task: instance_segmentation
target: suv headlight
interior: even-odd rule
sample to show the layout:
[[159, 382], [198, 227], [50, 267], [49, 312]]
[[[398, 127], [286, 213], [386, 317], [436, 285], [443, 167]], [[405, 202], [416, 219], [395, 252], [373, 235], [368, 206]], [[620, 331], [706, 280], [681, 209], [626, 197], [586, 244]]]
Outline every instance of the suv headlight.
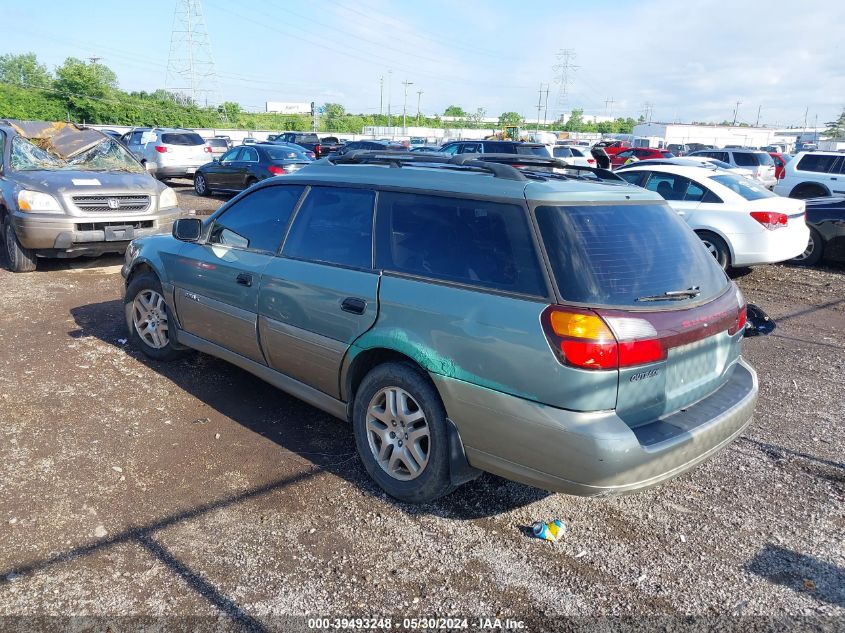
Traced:
[[176, 207], [178, 204], [178, 200], [175, 192], [171, 187], [167, 187], [160, 193], [159, 200], [159, 208], [165, 208]]
[[64, 211], [56, 198], [49, 194], [41, 192], [29, 190], [21, 190], [18, 195], [18, 208], [22, 211], [29, 212], [52, 213], [64, 213]]

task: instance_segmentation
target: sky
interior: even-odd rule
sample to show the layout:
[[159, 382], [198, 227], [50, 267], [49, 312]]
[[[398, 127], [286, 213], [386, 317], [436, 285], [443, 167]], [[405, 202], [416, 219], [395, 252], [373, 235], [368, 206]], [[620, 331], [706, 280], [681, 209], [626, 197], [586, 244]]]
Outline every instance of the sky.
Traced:
[[[265, 101], [340, 103], [353, 113], [378, 113], [380, 108], [401, 114], [407, 82], [407, 112], [416, 114], [418, 98], [423, 114], [441, 113], [453, 103], [471, 112], [483, 107], [488, 117], [515, 110], [527, 118], [537, 117], [538, 90], [548, 84], [548, 117], [580, 107], [588, 114], [638, 117], [648, 109], [654, 122], [731, 121], [737, 109], [737, 121], [763, 124], [785, 126], [818, 123], [834, 120], [845, 106], [845, 50], [838, 30], [845, 22], [845, 2], [822, 0], [757, 0], [750, 2], [705, 0], [507, 1], [461, 2], [457, 0], [343, 0], [309, 1], [201, 0], [222, 100], [237, 101], [249, 111], [263, 111]], [[34, 52], [51, 70], [69, 56], [98, 58], [116, 72], [122, 89], [151, 91], [165, 86], [175, 0], [77, 0], [71, 4], [46, 0], [2, 0], [6, 19], [0, 54]], [[574, 52], [565, 92], [561, 90], [559, 54], [564, 48]]]

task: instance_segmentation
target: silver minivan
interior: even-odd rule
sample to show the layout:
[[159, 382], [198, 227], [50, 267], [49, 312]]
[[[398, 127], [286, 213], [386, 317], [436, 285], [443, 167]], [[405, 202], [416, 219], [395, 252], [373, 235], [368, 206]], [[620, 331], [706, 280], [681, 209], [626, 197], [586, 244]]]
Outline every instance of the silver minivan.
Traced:
[[135, 157], [144, 165], [148, 172], [160, 179], [183, 177], [192, 178], [198, 167], [208, 162], [212, 157], [212, 148], [199, 134], [190, 129], [172, 128], [135, 128], [123, 136], [123, 141]]

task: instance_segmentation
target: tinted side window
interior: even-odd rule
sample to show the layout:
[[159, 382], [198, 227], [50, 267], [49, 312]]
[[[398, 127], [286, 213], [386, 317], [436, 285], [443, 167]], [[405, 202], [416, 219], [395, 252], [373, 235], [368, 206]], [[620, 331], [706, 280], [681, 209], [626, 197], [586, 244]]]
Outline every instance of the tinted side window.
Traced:
[[834, 163], [838, 157], [830, 155], [826, 155], [810, 153], [801, 158], [796, 167], [797, 170], [819, 172], [826, 173], [830, 171]]
[[685, 193], [690, 181], [688, 178], [674, 174], [654, 172], [648, 182], [646, 188], [656, 193], [668, 201], [679, 201], [684, 200]]
[[372, 191], [346, 188], [314, 187], [307, 196], [296, 217], [284, 246], [284, 254], [292, 257], [353, 267], [370, 269], [372, 265], [372, 227], [374, 200], [375, 196]]
[[722, 201], [717, 195], [712, 193], [713, 192], [696, 182], [690, 180], [683, 200], [686, 201], [713, 203], [721, 203]]
[[457, 153], [459, 149], [460, 145], [456, 143], [457, 144], [451, 144], [445, 146], [439, 150], [449, 155], [453, 155]]
[[546, 291], [524, 210], [520, 206], [480, 201], [400, 193], [381, 193], [379, 198], [377, 264], [379, 268], [499, 290], [531, 295], [545, 295]]
[[460, 153], [462, 154], [473, 153], [479, 153], [482, 151], [481, 144], [477, 143], [465, 143], [461, 145]]
[[242, 148], [238, 147], [240, 148], [235, 148], [231, 150], [225, 154], [221, 157], [221, 161], [234, 161], [238, 160], [238, 156], [243, 152]]
[[240, 160], [246, 161], [257, 162], [259, 160], [258, 156], [258, 152], [253, 148], [244, 148], [241, 155]]
[[279, 247], [291, 214], [304, 189], [302, 186], [275, 186], [261, 188], [239, 200], [216, 219], [209, 236], [209, 243], [226, 245], [235, 248], [257, 250], [275, 253]]
[[130, 143], [133, 144], [140, 144], [143, 133], [143, 131], [137, 130], [139, 131], [134, 131], [131, 136]]
[[641, 186], [645, 176], [649, 175], [649, 172], [639, 171], [632, 172], [628, 172], [620, 173], [618, 175], [631, 184]]
[[733, 154], [735, 165], [742, 167], [755, 167], [759, 165], [759, 163], [756, 155], [751, 153], [737, 152]]

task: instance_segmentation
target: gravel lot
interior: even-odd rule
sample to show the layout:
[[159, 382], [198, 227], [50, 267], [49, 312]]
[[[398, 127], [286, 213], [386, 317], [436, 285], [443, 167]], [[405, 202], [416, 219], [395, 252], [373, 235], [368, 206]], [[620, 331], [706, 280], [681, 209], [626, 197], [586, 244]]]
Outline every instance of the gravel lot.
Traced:
[[[761, 389], [755, 422], [742, 438], [708, 464], [652, 491], [622, 498], [584, 499], [548, 493], [486, 475], [435, 504], [413, 508], [388, 499], [370, 482], [355, 456], [349, 427], [222, 361], [196, 354], [170, 365], [152, 362], [125, 344], [118, 257], [91, 260], [40, 262], [38, 272], [19, 276], [0, 269], [0, 586], [0, 615], [224, 616], [213, 625], [278, 629], [278, 615], [500, 616], [526, 620], [529, 630], [555, 630], [553, 616], [703, 615], [834, 616], [845, 627], [845, 404], [845, 268], [762, 267], [736, 277], [747, 298], [767, 310], [780, 325], [772, 336], [745, 340], [745, 353], [759, 373]], [[530, 537], [533, 520], [563, 519], [570, 528], [563, 542], [553, 546]], [[198, 199], [180, 189], [183, 208], [214, 209], [224, 198]]]

